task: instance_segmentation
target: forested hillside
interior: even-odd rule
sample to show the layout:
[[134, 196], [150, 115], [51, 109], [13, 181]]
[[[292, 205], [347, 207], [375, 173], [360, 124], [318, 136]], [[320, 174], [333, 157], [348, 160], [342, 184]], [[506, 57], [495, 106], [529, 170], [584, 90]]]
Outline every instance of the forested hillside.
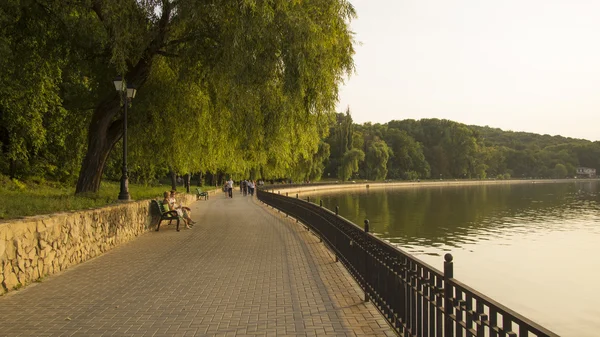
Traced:
[[325, 169], [325, 176], [346, 180], [353, 178], [380, 180], [384, 179], [453, 178], [558, 178], [573, 177], [578, 166], [600, 169], [600, 142], [521, 132], [504, 131], [495, 128], [467, 125], [447, 120], [433, 119], [409, 120], [396, 120], [383, 124], [354, 124], [349, 111], [345, 114], [338, 114], [336, 122], [330, 127], [330, 134], [326, 140], [331, 149], [331, 155]]

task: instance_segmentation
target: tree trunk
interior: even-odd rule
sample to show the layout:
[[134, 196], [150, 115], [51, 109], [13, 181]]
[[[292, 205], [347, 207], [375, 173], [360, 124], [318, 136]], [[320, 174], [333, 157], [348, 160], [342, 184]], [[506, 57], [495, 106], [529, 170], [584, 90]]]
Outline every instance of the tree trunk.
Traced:
[[186, 192], [189, 193], [190, 193], [191, 178], [191, 174], [189, 173], [185, 175], [185, 184]]
[[9, 176], [11, 179], [15, 179], [16, 177], [16, 162], [13, 158], [9, 159]]
[[[88, 192], [97, 192], [99, 189], [105, 162], [114, 145], [122, 136], [123, 120], [113, 120], [120, 109], [121, 97], [115, 92], [99, 103], [96, 108], [89, 127], [88, 136], [88, 148], [82, 164], [76, 188], [76, 194]], [[144, 85], [150, 73], [154, 56], [158, 54], [167, 39], [171, 15], [173, 7], [168, 1], [163, 1], [162, 12], [156, 27], [154, 38], [147, 45], [140, 59], [133, 66], [128, 67], [129, 71], [125, 75], [128, 84], [132, 84], [139, 89]]]
[[[116, 143], [122, 137], [123, 119], [113, 120], [120, 110], [121, 102], [121, 96], [115, 92], [100, 103], [96, 108], [89, 127], [88, 134], [88, 146], [86, 154], [83, 160], [76, 188], [76, 194], [91, 192], [95, 193], [99, 190], [105, 163], [108, 156]], [[146, 54], [126, 76], [128, 83], [136, 85], [139, 89], [145, 82], [148, 77], [152, 64], [152, 54]]]
[[171, 190], [176, 190], [177, 186], [176, 176], [175, 172], [171, 169], [169, 175], [170, 173], [171, 183]]
[[203, 176], [202, 172], [199, 172], [198, 179], [198, 187], [202, 187], [203, 185]]
[[88, 131], [88, 147], [86, 155], [83, 160], [76, 188], [76, 194], [90, 192], [95, 193], [99, 191], [103, 171], [106, 160], [110, 152], [116, 143], [122, 136], [122, 119], [112, 121], [120, 110], [120, 98], [116, 92], [111, 98], [104, 100], [95, 110]]

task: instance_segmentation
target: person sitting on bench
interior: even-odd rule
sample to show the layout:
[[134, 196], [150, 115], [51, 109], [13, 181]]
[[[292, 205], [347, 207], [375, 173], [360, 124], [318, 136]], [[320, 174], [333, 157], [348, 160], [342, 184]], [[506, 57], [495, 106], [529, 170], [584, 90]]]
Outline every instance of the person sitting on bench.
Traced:
[[178, 216], [182, 219], [188, 229], [189, 229], [196, 223], [191, 220], [191, 210], [187, 207], [182, 207], [176, 203], [175, 195], [175, 191], [171, 191], [171, 193], [167, 192], [164, 192], [164, 197], [163, 204], [170, 209], [168, 210], [173, 210], [177, 212]]

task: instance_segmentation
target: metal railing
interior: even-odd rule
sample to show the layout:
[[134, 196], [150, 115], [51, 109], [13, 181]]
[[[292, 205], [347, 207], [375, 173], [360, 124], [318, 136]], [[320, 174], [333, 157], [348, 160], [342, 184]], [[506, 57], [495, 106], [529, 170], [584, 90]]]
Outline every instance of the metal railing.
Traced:
[[428, 337], [502, 337], [559, 336], [453, 278], [453, 264], [451, 255], [446, 253], [443, 273], [407, 253], [369, 233], [369, 221], [365, 220], [364, 230], [339, 215], [337, 206], [335, 213], [311, 202], [309, 198], [305, 200], [274, 193], [258, 189], [257, 194], [260, 201], [281, 211], [301, 222], [318, 235], [334, 253], [337, 261], [341, 261], [365, 292], [365, 301], [371, 300], [396, 331], [403, 336]]

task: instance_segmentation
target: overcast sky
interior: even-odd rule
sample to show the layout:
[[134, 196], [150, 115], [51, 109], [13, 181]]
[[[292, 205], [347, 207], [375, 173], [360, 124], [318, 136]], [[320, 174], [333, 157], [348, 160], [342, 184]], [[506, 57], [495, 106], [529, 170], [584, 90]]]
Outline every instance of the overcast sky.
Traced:
[[506, 130], [523, 131], [596, 140], [600, 140], [600, 0], [351, 0], [359, 17], [351, 23], [357, 42], [355, 60], [357, 73], [351, 77], [341, 89], [338, 110], [343, 111], [349, 106], [355, 122], [385, 123], [394, 119], [444, 118], [468, 124], [496, 127]]

